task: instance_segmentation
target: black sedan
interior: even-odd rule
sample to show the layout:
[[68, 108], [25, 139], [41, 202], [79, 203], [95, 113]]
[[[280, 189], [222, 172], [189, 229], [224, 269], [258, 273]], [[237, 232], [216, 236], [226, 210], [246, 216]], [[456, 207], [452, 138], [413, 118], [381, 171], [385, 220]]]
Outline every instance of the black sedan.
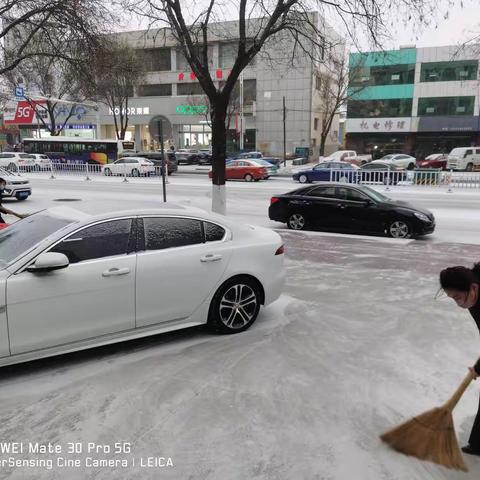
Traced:
[[342, 183], [320, 183], [305, 187], [271, 198], [271, 203], [269, 209], [269, 218], [275, 221], [286, 223], [289, 228], [294, 230], [313, 229], [340, 232], [376, 234], [382, 234], [397, 238], [413, 238], [432, 233], [435, 228], [435, 220], [433, 214], [427, 210], [417, 208], [405, 202], [393, 200], [367, 186], [361, 185], [346, 185]]

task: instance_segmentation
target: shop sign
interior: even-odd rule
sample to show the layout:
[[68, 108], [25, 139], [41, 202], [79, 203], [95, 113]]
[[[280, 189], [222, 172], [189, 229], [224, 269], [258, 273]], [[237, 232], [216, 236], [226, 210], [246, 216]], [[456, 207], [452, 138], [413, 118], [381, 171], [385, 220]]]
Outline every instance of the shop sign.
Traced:
[[184, 115], [199, 115], [208, 113], [208, 107], [205, 105], [177, 105], [176, 108], [176, 113]]
[[410, 131], [411, 125], [411, 117], [394, 117], [392, 118], [371, 118], [347, 119], [346, 124], [346, 129], [347, 133], [375, 133], [404, 132], [406, 133]]
[[[121, 110], [123, 115], [149, 115], [150, 113], [150, 108], [148, 107], [127, 107], [129, 108], [124, 108]], [[121, 108], [117, 107], [116, 108], [112, 110], [113, 109], [109, 108], [109, 115], [113, 116], [115, 112], [115, 116], [120, 114], [120, 109]]]
[[35, 118], [35, 106], [47, 103], [44, 101], [29, 102], [27, 101], [20, 101], [16, 102], [7, 102], [7, 103], [4, 109], [4, 124], [11, 124], [28, 125], [32, 124]]
[[457, 117], [447, 116], [443, 117], [439, 116], [439, 117], [419, 117], [418, 131], [431, 132], [471, 132], [479, 130], [479, 116]]

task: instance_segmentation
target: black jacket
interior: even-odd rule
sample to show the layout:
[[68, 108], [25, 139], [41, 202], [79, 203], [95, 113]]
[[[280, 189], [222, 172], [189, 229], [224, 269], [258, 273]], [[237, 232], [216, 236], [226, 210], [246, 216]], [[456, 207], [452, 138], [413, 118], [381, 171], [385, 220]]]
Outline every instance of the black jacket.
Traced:
[[[480, 333], [480, 294], [477, 302], [474, 306], [469, 309], [469, 311], [475, 321]], [[480, 375], [480, 358], [479, 358], [476, 363], [474, 367], [475, 371]]]

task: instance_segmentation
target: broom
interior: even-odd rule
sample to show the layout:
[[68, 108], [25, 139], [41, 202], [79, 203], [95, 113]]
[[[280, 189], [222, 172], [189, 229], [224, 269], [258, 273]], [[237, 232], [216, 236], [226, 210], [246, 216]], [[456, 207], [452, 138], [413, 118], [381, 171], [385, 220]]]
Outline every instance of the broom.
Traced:
[[468, 471], [462, 456], [454, 429], [452, 411], [473, 379], [473, 375], [469, 372], [451, 398], [443, 405], [426, 412], [402, 424], [380, 436], [383, 441], [396, 451], [424, 460], [430, 461], [452, 469]]

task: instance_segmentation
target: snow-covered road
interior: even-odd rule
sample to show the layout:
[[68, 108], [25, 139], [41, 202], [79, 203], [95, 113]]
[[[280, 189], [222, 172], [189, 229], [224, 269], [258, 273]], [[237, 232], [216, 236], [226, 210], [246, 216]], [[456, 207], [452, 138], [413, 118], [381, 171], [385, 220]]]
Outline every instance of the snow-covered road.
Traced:
[[[236, 336], [214, 336], [198, 328], [3, 369], [0, 381], [0, 439], [21, 442], [52, 442], [65, 447], [69, 441], [113, 446], [115, 442], [131, 442], [131, 454], [95, 453], [62, 456], [81, 460], [81, 468], [0, 467], [0, 478], [12, 480], [101, 479], [301, 480], [472, 480], [480, 478], [480, 458], [466, 457], [470, 473], [458, 473], [394, 453], [382, 445], [377, 436], [395, 424], [446, 401], [480, 353], [480, 337], [472, 319], [445, 297], [434, 298], [438, 288], [438, 272], [447, 265], [469, 265], [480, 259], [478, 194], [394, 190], [392, 195], [432, 209], [436, 214], [440, 232], [422, 241], [404, 241], [372, 237], [281, 231], [286, 245], [287, 284], [281, 300], [262, 311], [254, 327]], [[145, 181], [123, 183], [34, 180], [34, 196], [15, 208], [27, 211], [59, 203], [55, 199], [81, 199], [69, 204], [87, 211], [151, 205], [162, 200], [159, 184], [141, 187]], [[236, 219], [277, 227], [266, 217], [269, 196], [292, 188], [292, 183], [281, 180], [266, 184], [229, 184], [229, 211]], [[209, 208], [209, 186], [202, 178], [172, 178], [168, 194], [177, 201]], [[453, 413], [461, 445], [466, 441], [478, 404], [479, 386], [472, 385]], [[85, 458], [128, 459], [129, 466], [89, 467]], [[141, 467], [140, 458], [171, 457], [174, 467]], [[17, 457], [35, 459], [41, 455], [23, 454]], [[456, 224], [469, 224], [460, 232]], [[46, 454], [43, 458], [56, 458], [60, 455]]]

